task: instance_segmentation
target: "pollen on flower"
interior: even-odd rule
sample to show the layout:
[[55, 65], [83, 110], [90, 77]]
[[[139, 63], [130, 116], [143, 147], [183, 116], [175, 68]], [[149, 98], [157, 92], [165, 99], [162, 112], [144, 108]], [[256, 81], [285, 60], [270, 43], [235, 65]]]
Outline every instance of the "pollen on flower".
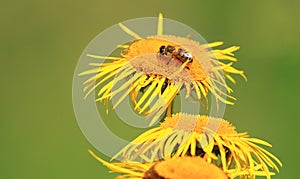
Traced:
[[177, 130], [193, 131], [194, 132], [200, 133], [204, 133], [207, 128], [207, 123], [208, 125], [209, 120], [219, 120], [219, 124], [217, 132], [219, 134], [235, 134], [237, 133], [235, 127], [227, 121], [223, 119], [210, 117], [209, 116], [201, 115], [196, 116], [194, 115], [184, 114], [179, 113], [172, 115], [172, 117], [166, 117], [165, 120], [160, 126], [162, 129], [173, 128]]
[[227, 179], [229, 178], [221, 169], [214, 165], [205, 161], [205, 160], [199, 157], [181, 157], [179, 158], [175, 158], [159, 162], [156, 164], [146, 172], [143, 178], [144, 179], [200, 179], [198, 178], [205, 179]]
[[[186, 40], [190, 41], [190, 45], [194, 41], [184, 38], [174, 36], [166, 35], [159, 36], [152, 36], [145, 39], [137, 40], [135, 41], [124, 51], [126, 58], [130, 59], [132, 66], [138, 70], [143, 71], [145, 74], [150, 75], [154, 74], [163, 76], [174, 82], [182, 82], [188, 84], [193, 84], [193, 81], [204, 81], [207, 77], [206, 73], [203, 68], [200, 64], [196, 56], [194, 55], [195, 60], [191, 64], [187, 64], [188, 69], [183, 70], [175, 75], [174, 74], [182, 64], [181, 62], [175, 59], [165, 58], [158, 58], [158, 49], [163, 45], [170, 45], [179, 48], [181, 43], [187, 43]], [[203, 47], [202, 50], [198, 44], [198, 50], [204, 52], [208, 52]], [[205, 54], [201, 54], [200, 59], [205, 62], [206, 61], [202, 59]], [[213, 64], [210, 64], [211, 69]]]

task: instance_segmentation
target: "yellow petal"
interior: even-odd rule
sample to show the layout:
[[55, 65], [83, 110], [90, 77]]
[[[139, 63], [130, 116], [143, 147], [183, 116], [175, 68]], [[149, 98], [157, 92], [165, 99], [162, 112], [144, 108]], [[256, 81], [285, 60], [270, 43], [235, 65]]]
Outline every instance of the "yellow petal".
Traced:
[[121, 23], [118, 24], [122, 30], [128, 34], [136, 39], [143, 39], [141, 37], [127, 27]]
[[163, 14], [161, 13], [159, 13], [158, 21], [157, 30], [157, 35], [162, 35], [163, 33]]

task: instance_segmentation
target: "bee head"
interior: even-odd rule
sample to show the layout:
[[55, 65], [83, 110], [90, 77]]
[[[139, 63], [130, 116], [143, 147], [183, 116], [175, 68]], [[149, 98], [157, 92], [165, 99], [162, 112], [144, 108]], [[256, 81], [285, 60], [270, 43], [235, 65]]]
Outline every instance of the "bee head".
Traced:
[[162, 45], [159, 49], [159, 53], [161, 54], [165, 54], [166, 50], [164, 49], [166, 49], [165, 45]]

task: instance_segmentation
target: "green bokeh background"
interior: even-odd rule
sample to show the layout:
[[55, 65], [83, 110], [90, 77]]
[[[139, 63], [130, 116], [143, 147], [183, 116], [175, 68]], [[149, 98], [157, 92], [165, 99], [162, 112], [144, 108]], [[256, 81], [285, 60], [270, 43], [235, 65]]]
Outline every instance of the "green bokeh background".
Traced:
[[[112, 178], [113, 174], [108, 174], [108, 170], [96, 161], [87, 153], [87, 149], [93, 148], [85, 138], [78, 126], [73, 112], [72, 101], [72, 80], [77, 61], [81, 53], [89, 42], [99, 33], [114, 24], [130, 19], [140, 17], [156, 17], [159, 12], [163, 12], [165, 17], [183, 22], [196, 30], [210, 42], [214, 41], [223, 40], [227, 46], [240, 44], [241, 48], [236, 54], [240, 61], [234, 66], [244, 69], [249, 80], [245, 82], [238, 77], [234, 95], [239, 99], [233, 107], [227, 107], [225, 117], [235, 125], [240, 132], [248, 131], [251, 136], [263, 139], [274, 145], [270, 150], [280, 158], [284, 165], [279, 174], [273, 177], [279, 179], [297, 178], [298, 166], [299, 118], [296, 113], [299, 107], [299, 75], [300, 57], [299, 53], [300, 29], [299, 13], [300, 1], [293, 0], [239, 1], [201, 1], [197, 0], [189, 1], [106, 1], [63, 1], [30, 0], [26, 1], [1, 1], [1, 32], [0, 37], [1, 77], [1, 108], [0, 137], [1, 141], [0, 154], [0, 179], [32, 178], [54, 179], [65, 178]], [[100, 154], [105, 159], [109, 158]]]

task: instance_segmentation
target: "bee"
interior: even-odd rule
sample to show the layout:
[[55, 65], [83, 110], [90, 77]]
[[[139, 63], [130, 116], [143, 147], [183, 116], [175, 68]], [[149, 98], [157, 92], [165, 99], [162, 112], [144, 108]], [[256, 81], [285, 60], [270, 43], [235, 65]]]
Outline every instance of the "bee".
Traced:
[[178, 48], [177, 52], [176, 49], [174, 46], [168, 45], [167, 46], [163, 45], [159, 48], [159, 55], [162, 56], [169, 56], [169, 57], [177, 59], [183, 63], [185, 63], [187, 60], [189, 64], [193, 62], [193, 57], [190, 53], [185, 50], [181, 48]]

